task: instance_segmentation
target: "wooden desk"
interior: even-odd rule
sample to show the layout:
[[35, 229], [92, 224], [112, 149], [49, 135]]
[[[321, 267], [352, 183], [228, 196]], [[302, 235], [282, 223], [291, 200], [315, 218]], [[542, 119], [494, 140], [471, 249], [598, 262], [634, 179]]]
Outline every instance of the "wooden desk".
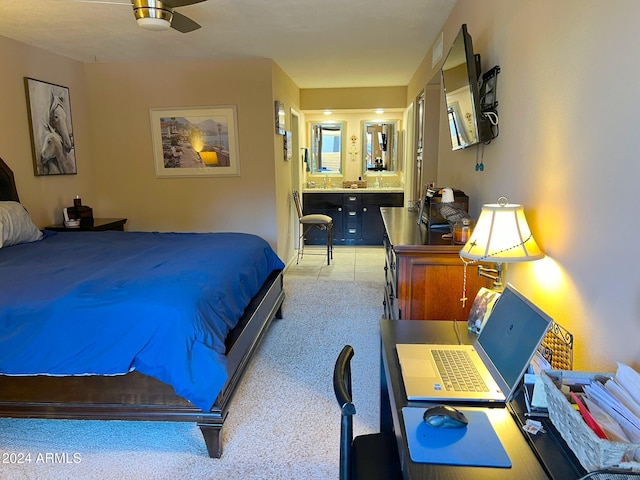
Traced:
[[[404, 425], [401, 411], [405, 406], [426, 408], [429, 404], [425, 402], [411, 402], [407, 401], [395, 347], [396, 343], [443, 343], [454, 344], [458, 343], [453, 321], [415, 321], [389, 320], [384, 318], [380, 321], [381, 333], [381, 394], [380, 425], [381, 431], [395, 432], [405, 480], [430, 479], [446, 480], [474, 478], [482, 480], [519, 479], [577, 478], [577, 475], [568, 476], [552, 475], [544, 469], [512, 416], [510, 409], [500, 407], [486, 408], [478, 407], [487, 413], [512, 463], [512, 467], [507, 469], [501, 468], [472, 467], [414, 463], [410, 458], [407, 440], [404, 433]], [[458, 322], [459, 331], [463, 343], [473, 343], [475, 336], [468, 333], [465, 322]], [[555, 461], [561, 465], [571, 463], [560, 458]], [[566, 467], [571, 471], [572, 465]]]

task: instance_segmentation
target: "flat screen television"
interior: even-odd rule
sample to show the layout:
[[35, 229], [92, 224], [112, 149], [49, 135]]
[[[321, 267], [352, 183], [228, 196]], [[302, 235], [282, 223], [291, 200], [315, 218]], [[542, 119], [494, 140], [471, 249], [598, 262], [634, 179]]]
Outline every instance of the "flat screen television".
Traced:
[[452, 150], [463, 149], [476, 144], [490, 142], [492, 137], [490, 122], [482, 113], [480, 102], [479, 83], [481, 72], [481, 60], [479, 54], [474, 54], [473, 49], [472, 39], [467, 30], [467, 25], [463, 24], [446, 58], [441, 70], [442, 80], [446, 102], [447, 117], [450, 133]]

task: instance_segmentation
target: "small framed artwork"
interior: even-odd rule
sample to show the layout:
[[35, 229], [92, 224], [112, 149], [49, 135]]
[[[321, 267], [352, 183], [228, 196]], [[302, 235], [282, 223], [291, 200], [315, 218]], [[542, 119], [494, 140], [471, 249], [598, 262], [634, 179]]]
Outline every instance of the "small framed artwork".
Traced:
[[215, 176], [239, 176], [239, 163], [236, 106], [198, 107], [150, 108], [150, 115], [156, 177], [192, 177]]
[[481, 287], [477, 294], [471, 307], [468, 319], [468, 330], [473, 333], [479, 334], [484, 326], [492, 310], [495, 303], [500, 296], [499, 292], [482, 287]]
[[285, 135], [286, 128], [284, 104], [279, 101], [275, 101], [275, 133], [281, 135]]
[[425, 185], [424, 194], [420, 199], [419, 202], [419, 207], [417, 219], [417, 224], [420, 225], [423, 223], [422, 219], [428, 197], [428, 187], [429, 186]]
[[284, 150], [284, 160], [287, 161], [291, 161], [292, 159], [292, 132], [288, 131], [286, 131], [284, 137], [283, 136]]
[[77, 174], [77, 169], [75, 153], [69, 89], [66, 87], [26, 77], [25, 84], [32, 149], [34, 164], [34, 172], [35, 176]]

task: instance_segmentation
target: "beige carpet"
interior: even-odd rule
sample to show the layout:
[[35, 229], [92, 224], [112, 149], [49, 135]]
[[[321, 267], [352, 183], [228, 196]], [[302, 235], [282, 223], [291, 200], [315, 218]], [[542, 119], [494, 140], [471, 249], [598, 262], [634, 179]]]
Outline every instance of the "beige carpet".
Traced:
[[348, 343], [354, 347], [353, 371], [354, 395], [357, 411], [354, 427], [355, 435], [378, 430], [379, 398], [379, 319], [382, 314], [383, 289], [380, 283], [285, 279], [284, 318], [273, 323], [232, 403], [224, 434], [224, 451], [221, 459], [209, 459], [199, 429], [193, 424], [155, 422], [32, 420], [0, 419], [0, 479], [240, 479], [244, 480], [283, 479], [336, 479], [338, 475], [339, 412], [332, 389], [332, 374], [334, 361], [343, 346]]

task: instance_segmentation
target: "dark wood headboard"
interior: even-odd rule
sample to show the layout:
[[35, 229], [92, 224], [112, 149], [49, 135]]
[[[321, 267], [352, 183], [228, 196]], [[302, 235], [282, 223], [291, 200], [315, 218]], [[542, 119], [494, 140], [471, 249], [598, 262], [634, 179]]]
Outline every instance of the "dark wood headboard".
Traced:
[[0, 158], [0, 201], [14, 201], [19, 202], [19, 199], [13, 173], [7, 164]]

